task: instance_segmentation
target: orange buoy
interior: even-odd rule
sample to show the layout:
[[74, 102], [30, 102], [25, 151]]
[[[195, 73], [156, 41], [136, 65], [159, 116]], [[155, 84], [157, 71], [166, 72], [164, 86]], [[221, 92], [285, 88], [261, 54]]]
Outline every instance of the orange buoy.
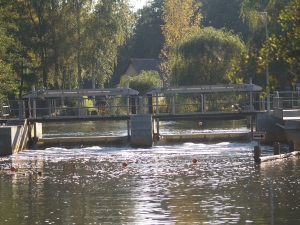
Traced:
[[16, 168], [12, 166], [10, 169], [13, 173], [16, 169]]
[[198, 122], [198, 125], [201, 126], [202, 126], [202, 122]]
[[95, 130], [94, 126], [93, 128], [92, 126], [91, 130]]
[[127, 167], [128, 165], [128, 163], [126, 162], [124, 162], [122, 163], [123, 167]]
[[194, 162], [192, 163], [197, 163], [198, 160], [195, 158], [194, 157], [192, 161]]

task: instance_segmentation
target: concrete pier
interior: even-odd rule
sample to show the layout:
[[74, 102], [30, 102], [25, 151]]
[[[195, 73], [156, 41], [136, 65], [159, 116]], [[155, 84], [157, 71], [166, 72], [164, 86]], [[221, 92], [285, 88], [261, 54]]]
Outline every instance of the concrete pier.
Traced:
[[260, 141], [263, 143], [271, 144], [274, 142], [284, 142], [286, 141], [285, 134], [285, 130], [282, 128], [276, 125], [274, 115], [273, 117], [273, 113], [270, 114], [266, 113], [258, 113], [257, 116], [256, 127], [257, 125], [257, 131], [264, 132], [268, 133], [267, 134], [267, 136], [266, 140]]
[[130, 143], [132, 147], [152, 147], [153, 143], [153, 122], [152, 115], [148, 114], [142, 114], [140, 115], [131, 115], [130, 118], [131, 132]]
[[28, 141], [28, 132], [27, 121], [25, 120], [18, 120], [14, 121], [9, 121], [6, 126], [4, 126], [0, 127], [0, 155], [11, 155], [19, 152], [25, 149], [26, 149]]

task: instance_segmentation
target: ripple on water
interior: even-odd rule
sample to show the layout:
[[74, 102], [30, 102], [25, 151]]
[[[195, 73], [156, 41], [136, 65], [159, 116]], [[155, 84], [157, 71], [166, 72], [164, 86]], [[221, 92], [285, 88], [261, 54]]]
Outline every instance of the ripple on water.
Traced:
[[[9, 169], [11, 165], [27, 170], [17, 172], [11, 177], [11, 172], [7, 170], [0, 175], [6, 182], [1, 182], [0, 205], [0, 219], [7, 219], [2, 202], [6, 202], [4, 195], [14, 197], [14, 202], [23, 209], [19, 213], [20, 219], [27, 215], [32, 224], [43, 221], [58, 221], [65, 224], [77, 223], [82, 224], [104, 223], [127, 224], [179, 224], [183, 223], [210, 224], [270, 224], [272, 217], [281, 223], [286, 213], [291, 221], [296, 221], [299, 207], [299, 181], [300, 170], [299, 162], [291, 159], [254, 166], [252, 159], [252, 153], [255, 143], [236, 143], [224, 142], [220, 143], [201, 144], [187, 143], [181, 145], [167, 146], [155, 146], [148, 149], [124, 147], [101, 147], [95, 146], [78, 149], [50, 148], [43, 150], [27, 150], [16, 155], [0, 158], [1, 168]], [[46, 215], [41, 214], [37, 218], [33, 208], [38, 209], [44, 212], [54, 212]], [[13, 224], [22, 224], [16, 216]], [[127, 167], [121, 166], [124, 161], [128, 163]], [[197, 163], [192, 162], [193, 157], [198, 159]], [[42, 175], [37, 175], [38, 171], [42, 171]]]

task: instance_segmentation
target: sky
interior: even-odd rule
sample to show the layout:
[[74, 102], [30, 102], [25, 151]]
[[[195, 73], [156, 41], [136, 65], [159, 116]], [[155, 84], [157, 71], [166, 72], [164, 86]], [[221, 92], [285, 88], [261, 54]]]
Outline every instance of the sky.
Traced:
[[141, 8], [146, 5], [147, 1], [150, 1], [148, 0], [130, 0], [130, 4], [135, 7], [133, 8], [136, 10]]

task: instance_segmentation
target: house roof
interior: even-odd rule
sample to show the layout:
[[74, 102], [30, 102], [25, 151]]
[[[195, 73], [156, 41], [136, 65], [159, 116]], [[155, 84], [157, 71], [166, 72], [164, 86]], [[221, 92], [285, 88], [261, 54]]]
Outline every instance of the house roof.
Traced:
[[161, 73], [158, 67], [161, 62], [161, 60], [159, 59], [139, 58], [132, 58], [128, 63], [124, 71], [124, 73], [125, 73], [130, 65], [131, 64], [133, 65], [139, 74], [140, 74], [142, 70], [147, 71], [154, 70], [159, 72], [159, 74]]

